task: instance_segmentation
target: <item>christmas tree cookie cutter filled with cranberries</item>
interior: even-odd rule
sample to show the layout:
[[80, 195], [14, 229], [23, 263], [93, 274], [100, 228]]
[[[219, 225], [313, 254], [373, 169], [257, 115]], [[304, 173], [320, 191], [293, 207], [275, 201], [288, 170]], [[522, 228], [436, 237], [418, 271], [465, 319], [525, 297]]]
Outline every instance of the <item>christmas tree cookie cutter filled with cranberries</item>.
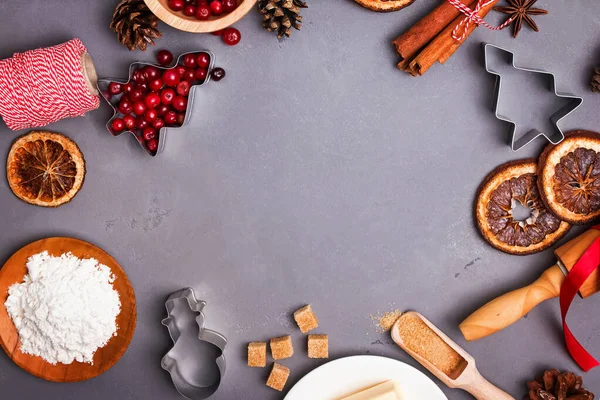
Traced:
[[130, 64], [128, 81], [104, 78], [98, 80], [98, 88], [102, 96], [113, 109], [113, 115], [106, 125], [109, 132], [114, 136], [119, 136], [124, 133], [130, 133], [149, 155], [155, 156], [164, 150], [167, 132], [187, 125], [198, 87], [207, 83], [211, 78], [216, 81], [222, 79], [224, 72], [222, 68], [214, 68], [214, 53], [204, 50], [181, 54], [173, 65], [171, 52], [161, 50], [157, 56], [160, 64], [137, 61]]

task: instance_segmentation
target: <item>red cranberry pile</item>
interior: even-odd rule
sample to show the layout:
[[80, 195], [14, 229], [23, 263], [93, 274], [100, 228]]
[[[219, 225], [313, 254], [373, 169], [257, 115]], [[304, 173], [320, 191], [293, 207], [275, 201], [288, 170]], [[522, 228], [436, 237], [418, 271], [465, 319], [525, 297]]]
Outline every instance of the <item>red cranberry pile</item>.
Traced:
[[169, 0], [168, 5], [170, 9], [176, 12], [182, 12], [185, 16], [194, 17], [199, 20], [208, 20], [212, 17], [218, 17], [230, 13], [236, 9], [238, 5], [238, 0]]
[[112, 120], [111, 126], [113, 134], [117, 134], [127, 130], [133, 132], [150, 153], [155, 154], [158, 148], [158, 138], [160, 129], [165, 126], [180, 127], [183, 123], [188, 103], [188, 97], [192, 85], [204, 83], [210, 72], [211, 80], [220, 81], [225, 75], [225, 71], [221, 68], [214, 68], [209, 72], [211, 59], [207, 52], [191, 53], [184, 55], [180, 64], [167, 68], [173, 62], [173, 54], [167, 50], [162, 50], [157, 53], [157, 61], [163, 68], [150, 65], [146, 65], [134, 70], [128, 83], [111, 82], [107, 88], [112, 102], [119, 114]]

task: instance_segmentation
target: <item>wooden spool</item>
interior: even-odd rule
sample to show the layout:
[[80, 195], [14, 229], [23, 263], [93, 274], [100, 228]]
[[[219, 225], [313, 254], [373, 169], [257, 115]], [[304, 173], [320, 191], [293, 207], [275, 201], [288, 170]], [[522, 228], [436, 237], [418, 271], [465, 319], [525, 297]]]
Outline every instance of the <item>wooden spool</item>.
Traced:
[[[124, 271], [116, 261], [107, 253], [101, 249], [89, 243], [73, 238], [56, 237], [37, 241], [26, 246], [17, 252], [8, 260], [0, 271], [0, 344], [8, 356], [19, 366], [31, 374], [46, 380], [57, 382], [77, 382], [93, 378], [105, 372], [113, 366], [125, 352], [131, 341], [135, 330], [136, 322], [136, 303], [133, 289]], [[56, 257], [69, 252], [79, 258], [93, 258], [110, 268], [116, 279], [113, 284], [114, 289], [119, 293], [121, 304], [121, 310], [116, 320], [118, 328], [116, 336], [112, 337], [104, 347], [97, 350], [93, 359], [93, 364], [76, 362], [67, 365], [59, 363], [52, 365], [39, 357], [26, 354], [20, 351], [20, 342], [18, 333], [4, 305], [8, 296], [8, 288], [13, 284], [22, 282], [23, 278], [27, 272], [26, 263], [29, 257], [44, 251]]]

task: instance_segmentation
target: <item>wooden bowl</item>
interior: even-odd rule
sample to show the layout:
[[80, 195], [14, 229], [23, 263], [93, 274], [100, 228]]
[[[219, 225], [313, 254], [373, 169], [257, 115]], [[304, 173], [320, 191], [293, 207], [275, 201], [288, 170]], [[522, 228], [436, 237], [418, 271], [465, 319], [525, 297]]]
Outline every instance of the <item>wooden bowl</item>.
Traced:
[[[76, 382], [93, 378], [103, 373], [113, 366], [125, 352], [132, 339], [136, 324], [136, 303], [133, 289], [124, 271], [110, 255], [101, 249], [89, 243], [77, 239], [56, 237], [34, 242], [24, 247], [13, 255], [0, 270], [0, 344], [8, 356], [18, 365], [31, 374], [50, 381], [59, 382]], [[68, 252], [80, 258], [94, 258], [111, 269], [116, 278], [113, 284], [114, 289], [119, 293], [121, 304], [121, 310], [116, 320], [118, 328], [116, 336], [112, 337], [104, 347], [97, 350], [93, 359], [93, 364], [76, 362], [67, 365], [59, 363], [53, 365], [47, 362], [40, 357], [25, 354], [20, 351], [20, 342], [18, 333], [4, 305], [8, 296], [8, 289], [12, 284], [22, 282], [24, 276], [27, 272], [26, 264], [28, 257], [47, 250], [50, 255], [58, 256]]]
[[209, 19], [204, 21], [198, 20], [194, 17], [185, 16], [182, 12], [177, 12], [170, 9], [168, 5], [168, 0], [144, 0], [146, 4], [153, 13], [164, 22], [180, 30], [196, 33], [207, 33], [217, 31], [223, 29], [232, 25], [246, 15], [253, 7], [258, 0], [238, 0], [238, 6], [233, 12]]

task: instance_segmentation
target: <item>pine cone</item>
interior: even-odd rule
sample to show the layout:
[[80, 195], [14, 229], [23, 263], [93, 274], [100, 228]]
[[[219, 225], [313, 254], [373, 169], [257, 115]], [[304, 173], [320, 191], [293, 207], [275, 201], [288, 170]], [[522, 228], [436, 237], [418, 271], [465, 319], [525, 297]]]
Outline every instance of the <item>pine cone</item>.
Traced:
[[600, 67], [598, 67], [594, 69], [594, 73], [591, 82], [591, 90], [594, 92], [600, 92]]
[[527, 382], [527, 387], [529, 391], [528, 395], [525, 399], [538, 400], [594, 400], [594, 394], [582, 388], [582, 376], [577, 376], [571, 372], [560, 373], [557, 369], [545, 371], [543, 375], [535, 380]]
[[258, 0], [258, 7], [262, 15], [263, 13], [263, 27], [271, 32], [277, 31], [277, 37], [281, 39], [284, 35], [288, 37], [290, 36], [292, 27], [298, 30], [301, 28], [302, 16], [300, 16], [300, 8], [307, 8], [306, 3], [300, 0]]
[[134, 50], [138, 48], [145, 52], [148, 43], [154, 44], [153, 39], [163, 36], [157, 28], [158, 22], [158, 18], [152, 13], [143, 0], [121, 0], [117, 6], [114, 12], [110, 28], [117, 33], [119, 41], [130, 50]]

